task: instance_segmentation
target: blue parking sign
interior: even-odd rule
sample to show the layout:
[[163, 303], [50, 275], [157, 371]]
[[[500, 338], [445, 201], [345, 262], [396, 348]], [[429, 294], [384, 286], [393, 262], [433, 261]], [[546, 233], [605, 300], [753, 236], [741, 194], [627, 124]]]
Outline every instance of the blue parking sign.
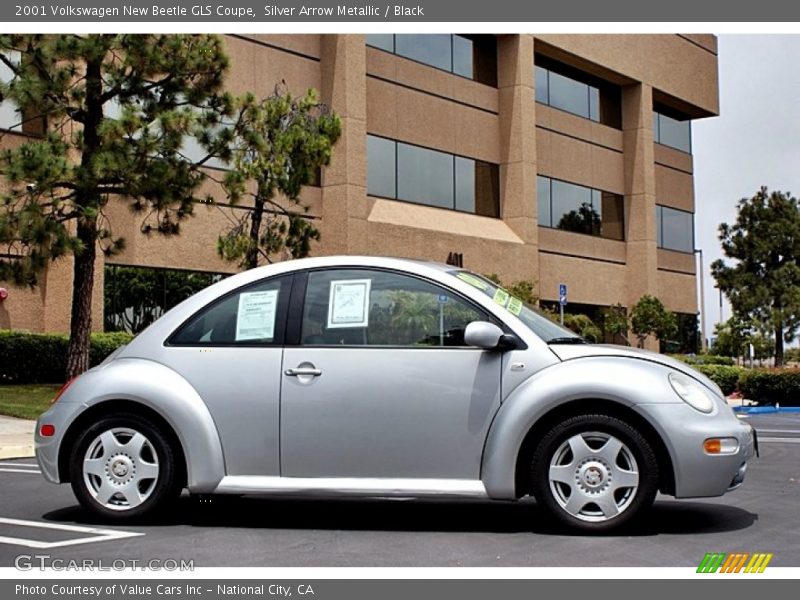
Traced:
[[562, 283], [563, 284], [559, 284], [559, 296], [566, 298], [567, 294], [567, 285]]

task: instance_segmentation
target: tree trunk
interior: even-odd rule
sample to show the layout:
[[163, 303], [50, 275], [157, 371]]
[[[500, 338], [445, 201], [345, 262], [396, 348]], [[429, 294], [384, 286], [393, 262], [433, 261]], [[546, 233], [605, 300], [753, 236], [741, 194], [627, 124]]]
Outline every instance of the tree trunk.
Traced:
[[251, 224], [249, 236], [250, 238], [250, 244], [248, 248], [244, 263], [246, 269], [256, 268], [258, 266], [260, 230], [263, 218], [264, 206], [265, 204], [260, 193], [254, 198], [254, 206], [251, 215]]
[[[92, 296], [96, 251], [97, 229], [97, 217], [85, 216], [78, 218], [76, 236], [82, 244], [81, 251], [74, 254], [72, 306], [66, 371], [68, 379], [78, 376], [89, 368], [90, 335], [92, 328]], [[83, 142], [81, 162], [81, 171], [82, 185], [77, 191], [75, 204], [83, 209], [99, 207], [101, 203], [96, 191], [93, 162], [95, 154], [100, 147], [99, 128], [103, 118], [103, 105], [101, 99], [103, 90], [102, 73], [102, 54], [87, 60], [86, 73], [86, 115], [83, 125]]]
[[71, 312], [70, 337], [68, 346], [66, 374], [68, 380], [81, 374], [89, 368], [90, 335], [92, 328], [92, 296], [96, 253], [95, 236], [95, 223], [78, 223], [77, 236], [84, 244], [83, 250], [74, 256], [72, 305]]
[[775, 366], [778, 367], [783, 366], [784, 358], [784, 344], [782, 328], [782, 321], [775, 325]]

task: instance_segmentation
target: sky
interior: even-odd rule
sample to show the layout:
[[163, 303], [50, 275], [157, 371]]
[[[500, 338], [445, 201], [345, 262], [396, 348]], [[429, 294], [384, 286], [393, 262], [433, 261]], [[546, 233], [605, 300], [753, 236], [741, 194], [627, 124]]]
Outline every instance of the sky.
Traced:
[[[752, 197], [762, 185], [800, 197], [800, 35], [720, 35], [718, 39], [720, 94], [720, 116], [693, 121], [692, 146], [694, 156], [696, 213], [695, 218], [695, 247], [703, 250], [706, 322], [706, 338], [712, 334], [714, 325], [720, 320], [719, 293], [711, 276], [709, 266], [716, 258], [723, 258], [717, 228], [721, 222], [734, 223], [736, 216], [736, 204], [742, 197]], [[722, 321], [732, 316], [729, 305], [724, 301]]]

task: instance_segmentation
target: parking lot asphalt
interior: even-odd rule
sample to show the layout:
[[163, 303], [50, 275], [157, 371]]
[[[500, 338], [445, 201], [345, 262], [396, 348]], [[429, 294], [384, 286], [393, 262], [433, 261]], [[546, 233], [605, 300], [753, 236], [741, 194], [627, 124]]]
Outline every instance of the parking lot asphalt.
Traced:
[[196, 567], [263, 566], [416, 566], [533, 566], [697, 567], [706, 552], [773, 552], [772, 566], [800, 566], [800, 530], [797, 526], [800, 503], [800, 414], [753, 415], [747, 418], [759, 431], [761, 458], [752, 460], [743, 488], [719, 498], [683, 501], [660, 496], [649, 515], [634, 529], [602, 536], [575, 535], [554, 524], [533, 500], [516, 503], [373, 500], [312, 500], [214, 497], [206, 501], [183, 496], [175, 512], [155, 522], [118, 526], [98, 521], [78, 506], [68, 485], [56, 486], [44, 482], [33, 459], [0, 460], [0, 567], [13, 567], [17, 555], [43, 554], [66, 560], [193, 560]]

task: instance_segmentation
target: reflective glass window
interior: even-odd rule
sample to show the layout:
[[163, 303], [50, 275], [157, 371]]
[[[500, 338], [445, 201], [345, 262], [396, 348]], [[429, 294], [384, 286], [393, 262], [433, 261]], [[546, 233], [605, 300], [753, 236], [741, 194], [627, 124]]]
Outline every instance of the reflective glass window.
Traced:
[[549, 102], [550, 106], [587, 118], [590, 116], [589, 107], [589, 86], [581, 83], [557, 73], [551, 72], [549, 78]]
[[415, 34], [367, 34], [366, 44], [433, 67], [492, 86], [497, 86], [497, 57], [496, 38], [492, 35]]
[[693, 213], [658, 205], [657, 210], [657, 220], [658, 246], [662, 248], [684, 252], [694, 252]]
[[374, 136], [367, 136], [367, 152], [368, 194], [381, 197], [395, 198], [397, 193], [396, 180], [396, 142], [387, 139]]
[[535, 68], [535, 83], [536, 101], [543, 104], [549, 104], [549, 71], [537, 65]]
[[397, 199], [410, 201], [448, 208], [454, 208], [454, 156], [448, 154], [402, 143], [397, 143]]
[[537, 102], [598, 122], [617, 128], [621, 127], [621, 92], [619, 86], [546, 57], [537, 55], [534, 75]]
[[539, 225], [569, 231], [620, 240], [624, 239], [624, 203], [621, 195], [616, 194], [542, 176], [537, 177], [537, 188]]
[[394, 34], [366, 34], [366, 44], [389, 52], [394, 52]]
[[499, 170], [497, 165], [380, 137], [368, 135], [367, 146], [368, 195], [407, 201], [493, 217], [499, 217]]
[[687, 153], [691, 153], [691, 120], [679, 120], [655, 111], [654, 118], [654, 138], [656, 142], [682, 151]]
[[401, 56], [427, 64], [446, 71], [452, 71], [452, 36], [448, 34], [395, 34], [395, 53]]
[[468, 78], [473, 78], [473, 56], [474, 52], [473, 47], [473, 40], [462, 36], [454, 35], [452, 39], [452, 44], [453, 62], [452, 69], [455, 74]]

